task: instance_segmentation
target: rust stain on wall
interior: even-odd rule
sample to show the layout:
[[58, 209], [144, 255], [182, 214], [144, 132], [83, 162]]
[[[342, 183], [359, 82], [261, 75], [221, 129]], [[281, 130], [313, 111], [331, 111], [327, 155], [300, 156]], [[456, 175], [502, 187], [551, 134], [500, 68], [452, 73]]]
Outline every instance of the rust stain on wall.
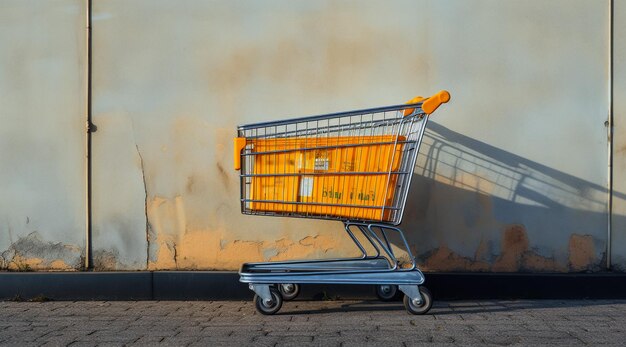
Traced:
[[464, 257], [456, 253], [446, 246], [442, 246], [437, 248], [427, 256], [426, 260], [422, 266], [425, 271], [489, 271], [489, 263], [466, 257]]
[[568, 246], [569, 252], [569, 266], [571, 270], [578, 271], [591, 270], [596, 263], [597, 262], [595, 253], [593, 237], [590, 235], [580, 235], [574, 234], [570, 237]]
[[519, 270], [523, 272], [563, 272], [567, 271], [566, 266], [558, 263], [554, 258], [541, 256], [535, 252], [531, 251], [526, 251], [522, 257], [522, 261], [521, 266]]
[[544, 257], [529, 249], [529, 241], [526, 230], [523, 225], [511, 225], [505, 229], [501, 245], [501, 253], [492, 266], [492, 271], [497, 272], [537, 271], [566, 271], [565, 267], [559, 264], [552, 258]]
[[[423, 257], [422, 266], [426, 271], [464, 271], [487, 272], [530, 272], [535, 271], [539, 272], [554, 271], [561, 272], [568, 271], [568, 265], [560, 264], [555, 258], [543, 256], [530, 249], [527, 232], [523, 225], [510, 225], [504, 230], [501, 245], [501, 251], [497, 254], [490, 254], [487, 240], [481, 240], [474, 253], [474, 257], [466, 257], [458, 254], [445, 245], [437, 248]], [[589, 248], [588, 242], [584, 241], [582, 247], [576, 247], [586, 250], [576, 254], [581, 265], [588, 266], [593, 263], [593, 258], [588, 258], [589, 253], [593, 255], [593, 248]]]
[[520, 225], [514, 225], [505, 230], [501, 246], [501, 253], [500, 255], [493, 265], [493, 271], [511, 272], [519, 270], [522, 266], [523, 256], [528, 251], [529, 241], [524, 227]]

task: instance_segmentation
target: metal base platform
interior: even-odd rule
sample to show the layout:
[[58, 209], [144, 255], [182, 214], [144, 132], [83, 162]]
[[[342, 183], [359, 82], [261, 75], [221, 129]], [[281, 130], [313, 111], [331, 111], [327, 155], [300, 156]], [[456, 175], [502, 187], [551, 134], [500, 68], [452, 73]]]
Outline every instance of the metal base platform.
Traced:
[[[319, 268], [319, 263], [297, 264], [301, 267], [288, 268], [282, 263], [270, 264], [276, 266], [276, 269], [267, 269], [268, 263], [261, 265], [262, 269], [257, 268], [251, 264], [244, 264], [240, 276], [240, 282], [244, 283], [261, 284], [278, 284], [283, 283], [306, 284], [314, 283], [325, 284], [371, 284], [422, 285], [425, 280], [424, 276], [420, 270], [416, 269], [409, 271], [390, 271], [389, 268], [382, 268], [374, 262], [364, 260], [362, 264], [353, 268], [346, 267], [323, 269]], [[370, 264], [375, 265], [368, 268]]]
[[[328, 259], [310, 260], [299, 260], [279, 262], [246, 263], [242, 265], [240, 272], [240, 282], [249, 283], [249, 288], [256, 293], [255, 302], [260, 313], [267, 314], [272, 314], [279, 310], [282, 303], [282, 297], [275, 288], [285, 284], [289, 288], [296, 288], [300, 284], [368, 284], [388, 287], [395, 286], [406, 295], [405, 305], [410, 313], [419, 314], [425, 313], [430, 307], [432, 300], [428, 291], [419, 287], [425, 283], [424, 275], [416, 266], [416, 262], [411, 252], [403, 232], [398, 228], [386, 225], [349, 222], [344, 222], [344, 229], [363, 255], [359, 258]], [[408, 268], [402, 268], [392, 249], [387, 232], [397, 232], [401, 239], [412, 265]], [[359, 230], [375, 251], [376, 255], [370, 255], [354, 233], [353, 229]], [[428, 307], [424, 310], [424, 304], [428, 302]]]

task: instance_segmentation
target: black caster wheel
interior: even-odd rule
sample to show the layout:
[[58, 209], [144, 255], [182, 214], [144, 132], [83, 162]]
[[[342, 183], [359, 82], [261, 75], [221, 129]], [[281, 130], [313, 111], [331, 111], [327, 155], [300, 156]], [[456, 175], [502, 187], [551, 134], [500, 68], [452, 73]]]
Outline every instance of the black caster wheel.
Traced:
[[404, 297], [403, 302], [406, 309], [408, 313], [416, 315], [422, 315], [427, 313], [431, 309], [433, 301], [432, 296], [429, 290], [425, 287], [419, 285], [419, 290], [422, 297], [422, 301], [413, 300], [406, 295]]
[[396, 285], [378, 285], [375, 287], [376, 291], [376, 296], [382, 301], [391, 301], [396, 297], [398, 290], [398, 286]]
[[256, 295], [254, 297], [255, 306], [258, 312], [264, 315], [272, 315], [279, 311], [282, 306], [283, 299], [279, 291], [275, 287], [270, 287], [270, 291], [272, 298], [271, 300], [263, 300], [260, 296]]
[[282, 284], [278, 284], [276, 285], [279, 291], [282, 296], [283, 300], [288, 301], [295, 299], [299, 294], [300, 292], [300, 285], [296, 284], [288, 283], [284, 283]]

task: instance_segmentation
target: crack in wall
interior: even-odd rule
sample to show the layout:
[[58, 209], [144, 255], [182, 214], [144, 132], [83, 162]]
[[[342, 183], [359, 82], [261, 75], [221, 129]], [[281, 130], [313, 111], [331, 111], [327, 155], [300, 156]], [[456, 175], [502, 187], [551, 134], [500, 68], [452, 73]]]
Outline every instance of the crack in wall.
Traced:
[[176, 242], [175, 244], [174, 242], [172, 247], [173, 249], [173, 259], [175, 264], [175, 268], [178, 269], [178, 254]]
[[146, 240], [147, 244], [146, 251], [146, 269], [150, 268], [149, 267], [150, 251], [150, 226], [148, 216], [148, 194], [145, 173], [144, 162], [143, 157], [139, 149], [138, 144], [135, 144], [137, 153], [139, 157], [140, 161], [140, 165], [143, 185], [144, 191], [144, 214], [146, 223], [145, 226]]

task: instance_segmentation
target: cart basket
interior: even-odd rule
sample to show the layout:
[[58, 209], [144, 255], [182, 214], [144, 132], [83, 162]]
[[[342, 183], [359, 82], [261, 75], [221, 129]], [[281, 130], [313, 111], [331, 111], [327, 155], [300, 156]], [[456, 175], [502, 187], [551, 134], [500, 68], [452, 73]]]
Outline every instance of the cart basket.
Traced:
[[244, 214], [372, 222], [382, 222], [395, 225], [400, 225], [419, 148], [429, 115], [450, 98], [448, 92], [442, 91], [429, 98], [416, 97], [407, 104], [300, 118], [238, 126], [238, 136], [235, 140], [234, 168], [240, 170], [241, 208]]

